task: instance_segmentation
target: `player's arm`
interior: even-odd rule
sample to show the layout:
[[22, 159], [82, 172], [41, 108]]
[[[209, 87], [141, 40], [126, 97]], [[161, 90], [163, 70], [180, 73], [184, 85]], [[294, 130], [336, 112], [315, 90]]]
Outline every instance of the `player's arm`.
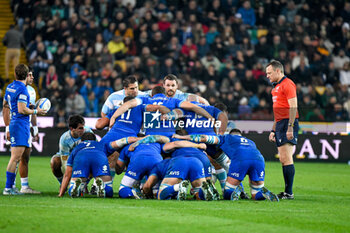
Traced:
[[9, 130], [10, 118], [10, 109], [9, 104], [5, 99], [4, 97], [3, 104], [3, 117], [4, 123], [6, 127], [6, 132], [5, 130], [6, 136], [6, 138], [9, 142], [10, 140], [10, 134]]
[[293, 98], [288, 99], [289, 107], [289, 118], [288, 129], [286, 135], [288, 140], [294, 139], [293, 138], [293, 132], [294, 124], [296, 116], [297, 110], [297, 97], [293, 97]]
[[222, 122], [221, 123], [221, 124], [219, 128], [218, 134], [220, 135], [224, 135], [224, 134], [226, 131], [228, 123], [228, 117], [226, 113], [225, 112], [221, 112], [218, 117], [218, 121]]
[[170, 109], [162, 105], [154, 105], [150, 104], [146, 106], [145, 110], [149, 112], [153, 112], [158, 111], [163, 114], [169, 113], [170, 111]]
[[36, 115], [36, 114], [39, 115], [45, 115], [46, 113], [46, 111], [40, 108], [34, 109], [33, 110], [27, 107], [25, 102], [20, 101], [19, 100], [17, 104], [18, 110], [18, 111], [20, 114], [27, 115], [33, 115], [31, 114]]
[[62, 182], [59, 193], [59, 195], [57, 196], [61, 197], [63, 196], [66, 190], [68, 185], [71, 178], [72, 172], [72, 166], [67, 165], [67, 166]]
[[218, 144], [220, 143], [220, 139], [218, 136], [212, 135], [202, 135], [198, 134], [190, 135], [179, 135], [175, 134], [174, 133], [173, 138], [175, 138], [183, 140], [187, 140], [192, 141], [198, 143], [214, 144]]
[[143, 138], [144, 137], [126, 137], [115, 141], [112, 141], [110, 144], [110, 148], [116, 150], [121, 148], [131, 143], [133, 143]]
[[164, 144], [169, 142], [171, 140], [168, 137], [159, 135], [150, 135], [130, 145], [128, 150], [130, 151], [134, 151], [136, 147], [140, 144], [153, 143], [159, 143]]
[[118, 108], [112, 116], [110, 120], [109, 126], [112, 127], [114, 124], [116, 119], [124, 113], [131, 108], [136, 107], [139, 103], [140, 102], [136, 99], [133, 99], [128, 101]]
[[150, 175], [145, 184], [144, 184], [142, 189], [144, 193], [147, 197], [153, 198], [153, 194], [152, 190], [153, 186], [155, 186], [156, 185], [158, 181], [158, 177], [155, 175]]
[[180, 105], [180, 107], [186, 110], [192, 111], [198, 114], [199, 115], [203, 116], [208, 119], [214, 119], [206, 110], [198, 106], [187, 101], [183, 101]]
[[275, 135], [276, 123], [275, 119], [274, 121], [273, 126], [271, 131], [269, 135], [269, 141], [272, 142], [276, 142]]
[[109, 126], [110, 120], [110, 119], [105, 116], [100, 118], [96, 121], [95, 126], [95, 128], [99, 130], [105, 129], [104, 128]]
[[183, 110], [176, 108], [178, 109], [173, 109], [173, 110], [166, 114], [164, 114], [161, 116], [161, 120], [176, 120], [183, 117], [184, 115], [184, 114]]
[[188, 147], [201, 149], [204, 150], [207, 148], [205, 144], [203, 143], [199, 143], [199, 144], [184, 140], [182, 141], [175, 141], [167, 143], [163, 146], [163, 150], [166, 152], [170, 151], [174, 149], [181, 148], [188, 148]]

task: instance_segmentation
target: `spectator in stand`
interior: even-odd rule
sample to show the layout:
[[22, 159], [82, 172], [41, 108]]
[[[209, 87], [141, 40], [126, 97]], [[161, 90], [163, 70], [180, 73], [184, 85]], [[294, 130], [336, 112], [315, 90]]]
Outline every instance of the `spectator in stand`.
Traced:
[[[37, 49], [32, 52], [29, 58], [29, 61], [32, 66], [33, 66], [34, 74], [35, 77], [40, 77], [40, 73], [43, 72], [43, 74], [45, 74], [50, 64], [52, 64], [53, 60], [53, 58], [52, 54], [45, 46], [41, 41], [37, 46]], [[36, 82], [38, 82], [39, 78], [36, 79]]]
[[80, 115], [84, 114], [86, 106], [85, 102], [82, 96], [75, 91], [71, 91], [68, 95], [68, 97], [65, 102], [65, 110], [69, 116], [70, 115], [78, 114]]
[[191, 49], [192, 50], [193, 50], [197, 52], [198, 50], [196, 45], [192, 43], [192, 38], [187, 38], [185, 44], [182, 46], [181, 50], [181, 54], [186, 57], [188, 57]]
[[251, 8], [251, 6], [250, 1], [244, 1], [242, 7], [241, 6], [238, 10], [238, 13], [241, 14], [242, 18], [244, 24], [248, 25], [250, 27], [254, 27], [256, 22], [256, 19], [254, 9]]

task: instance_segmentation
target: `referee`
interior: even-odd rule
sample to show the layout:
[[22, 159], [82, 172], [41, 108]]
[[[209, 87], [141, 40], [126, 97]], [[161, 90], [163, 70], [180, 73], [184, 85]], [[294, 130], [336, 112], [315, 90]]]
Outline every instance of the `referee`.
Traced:
[[274, 87], [271, 92], [273, 102], [274, 122], [273, 127], [269, 136], [269, 140], [272, 142], [276, 142], [279, 154], [279, 158], [282, 165], [285, 184], [285, 190], [277, 195], [281, 199], [294, 199], [293, 188], [293, 184], [295, 169], [293, 162], [293, 157], [294, 147], [297, 143], [298, 131], [299, 126], [298, 121], [296, 87], [293, 81], [285, 76], [283, 66], [279, 61], [273, 60], [266, 66], [266, 71], [267, 77], [273, 85]]

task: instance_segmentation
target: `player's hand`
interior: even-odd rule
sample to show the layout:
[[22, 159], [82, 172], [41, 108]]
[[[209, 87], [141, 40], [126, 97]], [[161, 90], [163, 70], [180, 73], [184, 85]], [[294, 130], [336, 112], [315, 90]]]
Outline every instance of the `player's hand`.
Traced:
[[8, 130], [6, 133], [6, 140], [9, 141], [10, 141], [10, 132]]
[[37, 115], [46, 115], [47, 113], [47, 111], [40, 108], [35, 109], [37, 110]]
[[129, 147], [128, 150], [130, 151], [134, 151], [137, 146], [137, 144], [136, 143], [132, 143]]
[[172, 138], [181, 139], [181, 136], [177, 134], [174, 134], [173, 133]]
[[286, 136], [288, 140], [292, 140], [294, 137], [293, 132], [293, 128], [292, 127], [288, 127], [288, 129], [286, 135]]
[[34, 142], [38, 142], [39, 141], [39, 137], [38, 134], [33, 136], [33, 140], [32, 141]]
[[269, 136], [269, 141], [272, 142], [276, 142], [275, 135], [274, 131], [273, 133], [272, 131]]
[[162, 114], [160, 118], [161, 121], [166, 120], [168, 120], [168, 116], [166, 114]]
[[198, 149], [206, 150], [207, 148], [207, 147], [205, 143], [201, 143], [199, 144], [198, 145]]

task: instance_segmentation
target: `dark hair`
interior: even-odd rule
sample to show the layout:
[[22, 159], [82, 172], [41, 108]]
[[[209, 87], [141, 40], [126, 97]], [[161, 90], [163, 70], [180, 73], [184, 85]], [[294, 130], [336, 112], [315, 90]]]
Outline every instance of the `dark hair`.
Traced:
[[237, 134], [241, 135], [242, 134], [240, 130], [237, 128], [235, 128], [231, 130], [229, 134]]
[[271, 65], [274, 71], [277, 69], [280, 69], [282, 73], [284, 73], [284, 69], [282, 63], [276, 60], [271, 60], [270, 63], [267, 64], [266, 68]]
[[68, 120], [69, 129], [70, 128], [76, 129], [77, 128], [79, 124], [83, 124], [84, 126], [85, 122], [84, 118], [80, 115], [71, 115]]
[[157, 94], [165, 94], [165, 88], [161, 86], [157, 86], [153, 88], [152, 91], [152, 96], [156, 95]]
[[135, 98], [136, 97], [131, 96], [127, 96], [123, 99], [123, 103], [124, 103], [131, 100]]
[[181, 135], [181, 136], [188, 135], [188, 132], [184, 129], [178, 129], [177, 131], [176, 129], [176, 134]]
[[215, 107], [222, 111], [227, 111], [227, 106], [223, 103], [221, 102], [219, 102], [215, 104], [214, 107]]
[[16, 80], [24, 80], [26, 79], [29, 72], [29, 68], [24, 64], [20, 64], [15, 67], [15, 72]]
[[123, 86], [124, 88], [128, 88], [129, 84], [132, 84], [138, 82], [137, 78], [133, 75], [130, 75], [124, 79], [123, 82]]
[[169, 74], [165, 76], [163, 80], [163, 84], [164, 84], [166, 80], [172, 80], [170, 81], [175, 80], [178, 85], [178, 77], [177, 79], [176, 75], [172, 74]]
[[94, 133], [89, 132], [85, 132], [81, 137], [81, 141], [85, 141], [89, 140], [96, 141], [96, 137]]

